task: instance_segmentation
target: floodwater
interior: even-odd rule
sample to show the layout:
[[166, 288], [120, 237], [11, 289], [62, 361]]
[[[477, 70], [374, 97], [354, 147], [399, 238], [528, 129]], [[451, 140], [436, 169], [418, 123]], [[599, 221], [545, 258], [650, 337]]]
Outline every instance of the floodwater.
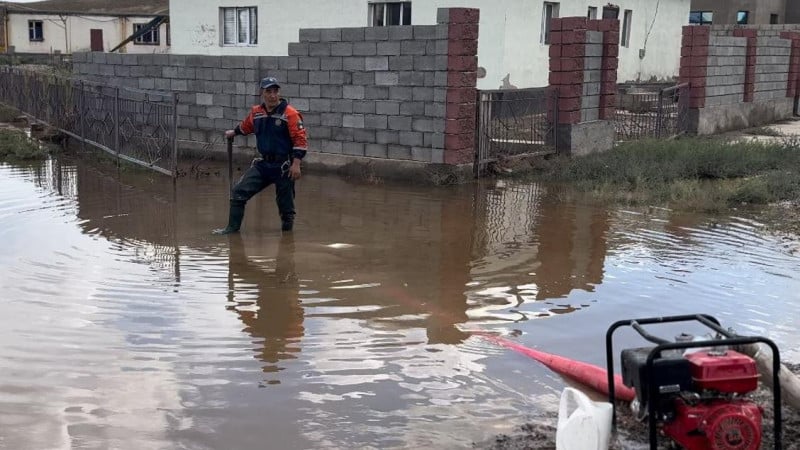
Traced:
[[[519, 353], [497, 347], [471, 332], [489, 330], [523, 345], [603, 366], [606, 327], [618, 319], [693, 313], [711, 314], [740, 333], [764, 335], [778, 342], [786, 361], [800, 363], [800, 275], [797, 242], [768, 235], [760, 224], [748, 218], [683, 215], [660, 209], [603, 209], [564, 202], [542, 185], [482, 184], [443, 188], [349, 182], [338, 177], [308, 175], [298, 184], [298, 218], [294, 235], [281, 236], [271, 188], [251, 201], [241, 236], [212, 237], [208, 230], [223, 225], [227, 216], [227, 182], [219, 176], [181, 178], [175, 187], [165, 176], [109, 170], [89, 161], [61, 158], [30, 166], [0, 165], [0, 449], [194, 449], [465, 448], [541, 416], [553, 416], [565, 380]], [[699, 331], [695, 325], [658, 326], [653, 330], [665, 337]], [[618, 332], [617, 349], [646, 344], [626, 329]]]

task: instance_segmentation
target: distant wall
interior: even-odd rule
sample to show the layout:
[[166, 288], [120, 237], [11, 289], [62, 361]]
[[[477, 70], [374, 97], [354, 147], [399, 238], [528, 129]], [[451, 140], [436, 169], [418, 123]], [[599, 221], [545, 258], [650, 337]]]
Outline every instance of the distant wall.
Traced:
[[[421, 163], [471, 164], [474, 158], [474, 135], [476, 102], [478, 13], [476, 9], [453, 8], [438, 10], [438, 25], [315, 29], [301, 29], [299, 42], [288, 44], [288, 56], [227, 56], [81, 53], [73, 55], [74, 73], [81, 77], [144, 90], [172, 91], [179, 93], [179, 139], [181, 148], [205, 148], [210, 143], [220, 143], [223, 130], [233, 128], [248, 112], [251, 105], [258, 102], [258, 81], [265, 75], [276, 76], [281, 82], [283, 96], [304, 114], [312, 151], [323, 154], [360, 158], [403, 160]], [[247, 146], [254, 147], [255, 141], [251, 135], [246, 141]]]
[[699, 134], [709, 134], [761, 125], [793, 116], [794, 99], [800, 68], [800, 34], [782, 31], [788, 26], [730, 27], [686, 26], [683, 33], [680, 81], [691, 85], [691, 109], [690, 130]]

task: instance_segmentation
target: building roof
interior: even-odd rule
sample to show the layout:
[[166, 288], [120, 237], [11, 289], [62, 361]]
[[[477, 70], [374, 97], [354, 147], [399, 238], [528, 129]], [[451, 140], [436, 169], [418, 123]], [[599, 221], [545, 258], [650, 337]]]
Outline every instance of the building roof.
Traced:
[[169, 0], [48, 0], [28, 3], [10, 3], [0, 1], [0, 6], [5, 6], [10, 13], [56, 13], [102, 15], [159, 15], [168, 14], [169, 8]]

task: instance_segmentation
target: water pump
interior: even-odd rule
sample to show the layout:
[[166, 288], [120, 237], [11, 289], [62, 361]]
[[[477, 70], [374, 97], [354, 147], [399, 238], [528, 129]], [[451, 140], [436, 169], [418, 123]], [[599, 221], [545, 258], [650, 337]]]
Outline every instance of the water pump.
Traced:
[[[606, 336], [606, 345], [609, 380], [613, 379], [613, 356], [612, 343], [613, 331], [622, 326], [630, 326], [655, 346], [627, 349], [621, 351], [622, 380], [625, 385], [635, 390], [636, 398], [632, 404], [634, 412], [641, 419], [648, 418], [651, 450], [657, 449], [658, 431], [686, 450], [757, 450], [761, 448], [762, 426], [762, 408], [746, 396], [757, 389], [759, 376], [756, 362], [748, 356], [733, 350], [733, 346], [762, 342], [772, 347], [774, 372], [775, 449], [781, 449], [780, 385], [778, 381], [779, 354], [774, 342], [762, 337], [741, 337], [721, 328], [717, 319], [707, 315], [691, 315], [617, 321], [609, 329]], [[642, 325], [696, 320], [717, 335], [698, 339], [684, 334], [671, 341], [652, 335]], [[613, 404], [614, 388], [611, 382], [609, 397]]]

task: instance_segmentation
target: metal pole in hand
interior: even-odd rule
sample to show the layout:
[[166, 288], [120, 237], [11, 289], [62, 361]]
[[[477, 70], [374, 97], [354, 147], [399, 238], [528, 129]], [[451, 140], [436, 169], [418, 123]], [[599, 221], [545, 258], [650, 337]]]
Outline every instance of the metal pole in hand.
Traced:
[[233, 183], [233, 173], [232, 160], [233, 142], [233, 138], [230, 136], [227, 140], [227, 145], [228, 167], [228, 171], [229, 191], [232, 195]]

